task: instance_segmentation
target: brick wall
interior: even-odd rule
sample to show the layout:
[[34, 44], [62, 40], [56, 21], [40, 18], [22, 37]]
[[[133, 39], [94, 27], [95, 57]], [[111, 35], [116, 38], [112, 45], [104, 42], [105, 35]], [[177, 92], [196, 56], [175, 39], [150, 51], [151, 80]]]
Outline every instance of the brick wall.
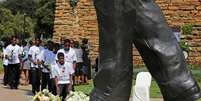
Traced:
[[98, 53], [98, 27], [96, 19], [96, 14], [95, 9], [92, 2], [87, 0], [79, 0], [79, 2], [77, 8], [77, 16], [75, 16], [71, 13], [73, 12], [68, 2], [68, 0], [57, 0], [56, 4], [55, 19], [55, 23], [54, 30], [55, 32], [53, 38], [54, 41], [59, 42], [60, 37], [68, 38], [71, 39], [79, 41], [83, 38], [85, 38], [89, 39], [89, 43], [91, 47], [90, 57], [94, 60]]
[[[92, 0], [80, 0], [77, 7], [77, 16], [75, 16], [71, 13], [73, 12], [68, 2], [68, 0], [57, 0], [56, 4], [55, 19], [55, 23], [54, 30], [55, 32], [53, 38], [54, 41], [59, 42], [60, 37], [63, 37], [71, 39], [78, 40], [78, 41], [85, 37], [89, 39], [89, 43], [91, 47], [90, 57], [94, 60], [98, 53], [98, 30], [96, 18], [96, 13], [93, 5]], [[156, 0], [156, 1], [159, 5], [163, 11], [167, 20], [167, 21], [170, 26], [174, 26], [178, 25], [180, 26], [188, 23], [189, 24], [193, 24], [193, 35], [182, 35], [183, 39], [188, 41], [192, 48], [192, 50], [189, 54], [188, 62], [192, 64], [197, 64], [197, 65], [201, 64], [201, 0]], [[134, 63], [140, 65], [144, 64], [136, 49], [135, 48], [133, 52], [134, 58]]]

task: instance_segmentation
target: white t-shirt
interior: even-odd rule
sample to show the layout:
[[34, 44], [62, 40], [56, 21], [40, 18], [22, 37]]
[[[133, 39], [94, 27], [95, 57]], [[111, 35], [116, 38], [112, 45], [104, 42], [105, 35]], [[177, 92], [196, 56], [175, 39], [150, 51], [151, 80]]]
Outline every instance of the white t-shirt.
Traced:
[[3, 65], [7, 66], [8, 64], [8, 59], [5, 58], [6, 53], [6, 49], [4, 47], [3, 50]]
[[21, 53], [22, 55], [21, 50], [21, 49], [19, 45], [14, 45], [14, 46], [11, 44], [6, 47], [6, 51], [5, 54], [11, 59], [8, 60], [8, 64], [16, 64], [20, 63], [19, 56]]
[[42, 51], [47, 49], [42, 46], [39, 46], [39, 49]]
[[23, 54], [24, 47], [22, 46], [20, 46], [20, 54]]
[[79, 48], [74, 48], [74, 50], [76, 54], [77, 59], [77, 63], [83, 62], [83, 50]]
[[[65, 59], [65, 62], [68, 62], [73, 64], [74, 61], [77, 61], [76, 53], [75, 53], [74, 49], [70, 48], [69, 51], [66, 51], [63, 49], [58, 50], [57, 54], [61, 52], [64, 53], [65, 58], [64, 56]], [[56, 56], [56, 60], [58, 60], [57, 55]]]
[[60, 65], [60, 63], [56, 63], [53, 68], [52, 70], [53, 70], [52, 74], [53, 72], [53, 78], [57, 77], [58, 79], [58, 84], [69, 84], [70, 82], [70, 74], [71, 76], [74, 72], [74, 70], [72, 66], [70, 66], [70, 63], [66, 62], [65, 61], [64, 65]]
[[[28, 53], [28, 55], [31, 55], [32, 56], [32, 60], [35, 62], [37, 62], [37, 60], [39, 56], [39, 55], [41, 52], [40, 48], [38, 46], [34, 45], [31, 47], [30, 48], [30, 49]], [[35, 64], [31, 62], [31, 67], [35, 67], [38, 68], [38, 65], [35, 65]]]
[[50, 74], [50, 78], [55, 78], [55, 66], [57, 63], [55, 60], [51, 65]]
[[[39, 57], [40, 62], [41, 61], [44, 61], [44, 65], [52, 67], [51, 66], [51, 63], [52, 65], [55, 61], [55, 58], [56, 54], [52, 53], [54, 52], [47, 49], [44, 49], [41, 53]], [[48, 69], [47, 68], [43, 68], [42, 72], [49, 73]]]

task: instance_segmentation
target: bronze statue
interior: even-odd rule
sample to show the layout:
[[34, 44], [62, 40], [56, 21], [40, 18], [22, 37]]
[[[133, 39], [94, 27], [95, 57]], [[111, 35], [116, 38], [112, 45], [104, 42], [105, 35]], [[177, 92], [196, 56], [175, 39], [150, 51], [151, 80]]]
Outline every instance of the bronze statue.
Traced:
[[129, 101], [130, 92], [131, 92], [133, 70], [132, 59], [132, 44], [134, 43], [136, 47], [140, 53], [149, 71], [155, 79], [159, 86], [163, 95], [164, 101], [194, 101], [201, 97], [200, 89], [187, 68], [182, 52], [174, 35], [170, 28], [169, 28], [163, 15], [160, 9], [157, 5], [154, 0], [94, 0], [95, 8], [96, 8], [100, 34], [100, 41], [99, 54], [100, 64], [99, 66], [100, 70], [97, 75], [94, 81], [95, 87], [90, 97], [90, 101]]

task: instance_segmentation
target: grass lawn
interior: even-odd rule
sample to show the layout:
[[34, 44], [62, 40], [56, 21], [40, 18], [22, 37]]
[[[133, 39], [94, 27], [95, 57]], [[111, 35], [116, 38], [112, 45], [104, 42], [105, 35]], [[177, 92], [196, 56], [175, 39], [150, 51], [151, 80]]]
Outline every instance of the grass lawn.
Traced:
[[[151, 98], [161, 98], [162, 96], [158, 87], [155, 81], [153, 80], [152, 79], [151, 90], [150, 88], [151, 94]], [[89, 85], [85, 85], [75, 86], [75, 90], [77, 91], [81, 91], [84, 92], [84, 93], [89, 95], [91, 91], [93, 88], [93, 81], [89, 81]], [[201, 69], [193, 69], [192, 71], [193, 75], [196, 80], [196, 82], [197, 80], [199, 85], [201, 88]], [[137, 73], [141, 71], [148, 71], [144, 68], [139, 68], [141, 69], [135, 69], [134, 75], [135, 73], [134, 78], [135, 78]], [[3, 70], [2, 62], [0, 59], [0, 74]], [[134, 80], [133, 82], [135, 82]], [[199, 101], [201, 101], [200, 99]]]
[[[150, 90], [151, 94], [151, 98], [161, 98], [162, 96], [158, 86], [154, 80], [152, 80], [151, 89]], [[92, 81], [90, 81], [89, 85], [85, 85], [77, 86], [75, 88], [76, 91], [81, 91], [87, 94], [91, 94], [90, 93], [93, 87]], [[195, 69], [193, 70], [192, 71], [193, 75], [196, 80], [196, 82], [197, 80], [199, 85], [201, 88], [201, 69], [196, 69], [198, 70]], [[142, 70], [137, 71], [139, 70], [135, 71], [138, 72]], [[199, 101], [201, 101], [200, 99]]]
[[93, 82], [91, 81], [89, 81], [89, 85], [85, 85], [75, 86], [75, 91], [81, 91], [88, 95], [89, 95], [93, 88]]

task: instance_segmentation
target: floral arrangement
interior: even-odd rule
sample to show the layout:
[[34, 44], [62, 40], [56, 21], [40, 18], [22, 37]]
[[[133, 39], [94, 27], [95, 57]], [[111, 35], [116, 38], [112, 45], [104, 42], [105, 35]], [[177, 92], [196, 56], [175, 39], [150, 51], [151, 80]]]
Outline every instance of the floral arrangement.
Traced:
[[14, 50], [12, 50], [9, 54], [8, 52], [8, 56], [7, 54], [9, 60], [12, 61], [13, 60]]
[[66, 97], [66, 101], [89, 101], [89, 96], [88, 96], [82, 92], [78, 91], [79, 92], [72, 92]]
[[45, 88], [42, 92], [38, 92], [32, 99], [32, 101], [61, 101], [61, 98], [58, 96], [56, 96], [51, 93], [46, 89]]
[[[58, 96], [56, 96], [51, 93], [46, 89], [42, 90], [44, 91], [39, 92], [33, 97], [31, 101], [61, 101], [61, 98]], [[79, 92], [70, 92], [70, 94], [66, 97], [66, 101], [89, 101], [89, 96], [88, 96], [82, 92], [78, 91]]]

